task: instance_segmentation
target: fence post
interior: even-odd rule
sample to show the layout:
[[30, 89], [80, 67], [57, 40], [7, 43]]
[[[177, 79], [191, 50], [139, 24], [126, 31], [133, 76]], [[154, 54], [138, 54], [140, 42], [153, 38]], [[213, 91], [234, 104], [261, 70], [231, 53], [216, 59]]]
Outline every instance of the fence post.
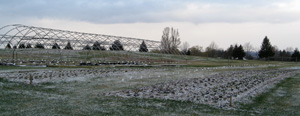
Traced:
[[33, 78], [31, 74], [30, 75], [29, 79], [30, 81], [30, 85], [32, 85]]

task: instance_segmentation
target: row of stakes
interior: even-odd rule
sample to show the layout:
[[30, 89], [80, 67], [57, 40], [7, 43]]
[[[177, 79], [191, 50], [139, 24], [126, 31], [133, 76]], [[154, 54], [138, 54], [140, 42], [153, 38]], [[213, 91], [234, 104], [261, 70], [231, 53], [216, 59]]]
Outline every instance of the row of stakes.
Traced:
[[[42, 59], [40, 60], [19, 60], [21, 59], [16, 60], [0, 59], [0, 63], [4, 64], [9, 63], [16, 63], [20, 65], [25, 64], [29, 64], [36, 65], [40, 64], [40, 65], [44, 64], [53, 65], [62, 65], [60, 64], [67, 65], [77, 65], [79, 64], [84, 65], [88, 64], [101, 65], [112, 65], [117, 64], [122, 65], [130, 65], [147, 64], [151, 64], [151, 62], [143, 61], [114, 61], [116, 62], [110, 61], [83, 61], [65, 60], [60, 61], [58, 60], [52, 60], [50, 61]], [[158, 62], [163, 64], [167, 63], [171, 63], [170, 62], [166, 62], [162, 61], [164, 62]], [[174, 62], [172, 63], [178, 64], [178, 62]]]

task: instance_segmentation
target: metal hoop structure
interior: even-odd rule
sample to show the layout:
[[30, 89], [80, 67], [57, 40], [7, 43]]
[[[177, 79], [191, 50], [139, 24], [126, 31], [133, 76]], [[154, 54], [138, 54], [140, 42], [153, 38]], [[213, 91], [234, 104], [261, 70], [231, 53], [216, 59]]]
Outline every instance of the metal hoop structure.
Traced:
[[[107, 35], [87, 33], [70, 31], [46, 28], [30, 26], [17, 24], [13, 25], [8, 25], [0, 28], [0, 59], [5, 60], [5, 62], [21, 63], [28, 62], [34, 62], [38, 61], [44, 63], [46, 62], [54, 64], [58, 62], [63, 62], [68, 63], [73, 62], [73, 64], [77, 64], [74, 62], [87, 63], [93, 62], [110, 63], [136, 63], [155, 62], [163, 58], [158, 58], [148, 57], [151, 56], [161, 54], [159, 49], [160, 47], [160, 42], [150, 40], [126, 37]], [[139, 52], [140, 47], [142, 42], [146, 44], [148, 51], [156, 51], [156, 53], [143, 52]], [[116, 50], [112, 49], [112, 45], [117, 41], [123, 46], [122, 50]], [[93, 49], [93, 45], [94, 47], [96, 42], [101, 45], [101, 49]], [[183, 55], [179, 52], [173, 51], [167, 54]], [[87, 49], [83, 48], [87, 47]]]

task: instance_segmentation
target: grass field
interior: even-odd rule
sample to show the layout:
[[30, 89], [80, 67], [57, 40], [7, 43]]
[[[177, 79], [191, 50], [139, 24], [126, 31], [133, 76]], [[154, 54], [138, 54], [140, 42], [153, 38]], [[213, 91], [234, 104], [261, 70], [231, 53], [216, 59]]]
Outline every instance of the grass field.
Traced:
[[250, 104], [244, 105], [242, 109], [246, 111], [251, 111], [256, 112], [253, 114], [260, 115], [270, 115], [274, 116], [276, 115], [280, 116], [285, 115], [293, 116], [300, 115], [300, 87], [300, 76], [299, 74], [297, 75], [289, 78], [276, 85], [276, 87], [275, 87], [268, 92], [261, 95], [254, 99], [254, 102]]
[[[62, 81], [57, 81], [42, 83], [31, 85], [25, 82], [16, 82], [0, 78], [0, 115], [43, 115], [47, 116], [60, 115], [300, 115], [300, 75], [289, 78], [276, 85], [273, 89], [254, 98], [252, 103], [248, 104], [241, 104], [240, 108], [223, 109], [217, 108], [202, 104], [186, 101], [166, 100], [160, 99], [128, 98], [105, 96], [102, 94], [112, 91], [116, 91], [136, 88], [174, 80], [178, 80], [188, 78], [199, 78], [216, 73], [229, 71], [242, 70], [263, 70], [284, 68], [293, 67], [299, 67], [300, 63], [290, 62], [280, 62], [262, 61], [248, 60], [244, 61], [219, 59], [200, 57], [182, 57], [172, 58], [172, 56], [163, 56], [155, 54], [148, 54], [152, 61], [159, 59], [170, 60], [176, 61], [176, 64], [186, 64], [179, 67], [138, 67], [116, 66], [117, 67], [103, 66], [98, 67], [90, 66], [83, 67], [81, 66], [65, 66], [43, 67], [28, 67], [0, 66], [0, 71], [29, 70], [49, 70], [56, 69], [60, 70], [72, 68], [99, 69], [106, 68], [132, 70], [141, 69], [144, 71], [134, 71], [117, 75], [98, 75], [95, 77], [80, 77], [75, 79]], [[134, 53], [130, 53], [132, 57], [139, 54]], [[197, 70], [203, 68], [207, 70]]]
[[[195, 75], [199, 77], [211, 74], [211, 73], [229, 70], [240, 70], [238, 69], [218, 69], [203, 71], [195, 73], [185, 73], [186, 77], [175, 76], [176, 74], [172, 75], [172, 73], [181, 69], [183, 74], [185, 71], [197, 69], [197, 67], [180, 67], [178, 68], [168, 68], [154, 73], [151, 78], [134, 78], [124, 81], [124, 76], [119, 75], [110, 77], [101, 76], [101, 75], [91, 78], [80, 78], [76, 80], [57, 82], [50, 82], [32, 85], [26, 83], [14, 82], [0, 78], [0, 115], [299, 115], [300, 101], [299, 93], [300, 87], [300, 75], [286, 79], [280, 83], [274, 88], [268, 92], [261, 95], [254, 99], [254, 102], [250, 104], [246, 104], [237, 109], [221, 109], [212, 107], [207, 105], [199, 104], [187, 101], [164, 100], [158, 99], [128, 98], [114, 97], [108, 97], [103, 95], [103, 93], [111, 91], [128, 89], [140, 87], [162, 82], [184, 78], [191, 78]], [[8, 67], [7, 70], [20, 70], [20, 68]], [[146, 76], [135, 71], [135, 76]], [[123, 69], [128, 67], [119, 67]], [[160, 75], [160, 77], [156, 77], [156, 75]]]

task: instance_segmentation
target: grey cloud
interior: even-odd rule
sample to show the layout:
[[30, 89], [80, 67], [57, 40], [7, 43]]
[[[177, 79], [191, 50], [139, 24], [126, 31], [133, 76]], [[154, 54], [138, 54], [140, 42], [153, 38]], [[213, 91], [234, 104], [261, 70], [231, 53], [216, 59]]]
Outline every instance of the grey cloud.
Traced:
[[169, 6], [153, 1], [148, 1], [140, 2], [136, 0], [126, 0], [128, 1], [114, 0], [113, 2], [109, 0], [105, 1], [93, 0], [85, 1], [87, 0], [76, 0], [78, 1], [72, 0], [55, 0], [51, 1], [41, 0], [25, 0], [23, 1], [13, 0], [9, 2], [7, 1], [0, 1], [0, 12], [2, 17], [19, 18], [25, 17], [54, 18], [65, 18], [70, 19], [90, 21], [102, 23], [106, 23], [123, 22], [133, 22], [138, 21], [142, 22], [144, 21], [139, 19], [150, 18], [144, 15], [150, 13], [158, 13], [165, 10], [171, 10], [173, 6], [178, 6], [174, 5]]
[[[215, 0], [214, 2], [202, 0], [163, 0], [111, 0], [8, 0], [6, 1], [0, 1], [0, 12], [1, 20], [16, 20], [34, 18], [45, 18], [62, 19], [77, 20], [98, 23], [123, 23], [146, 22], [159, 22], [178, 21], [198, 23], [213, 22], [289, 22], [299, 20], [300, 18], [293, 13], [280, 12], [276, 12], [269, 9], [269, 11], [259, 11], [259, 8], [278, 0], [260, 1], [262, 0], [242, 0], [238, 1], [234, 0]], [[216, 4], [220, 4], [225, 6], [212, 7], [205, 12], [201, 12], [201, 7], [197, 13], [185, 16], [186, 5], [191, 3], [200, 4], [210, 4], [213, 6]], [[243, 8], [243, 5], [251, 7]]]

